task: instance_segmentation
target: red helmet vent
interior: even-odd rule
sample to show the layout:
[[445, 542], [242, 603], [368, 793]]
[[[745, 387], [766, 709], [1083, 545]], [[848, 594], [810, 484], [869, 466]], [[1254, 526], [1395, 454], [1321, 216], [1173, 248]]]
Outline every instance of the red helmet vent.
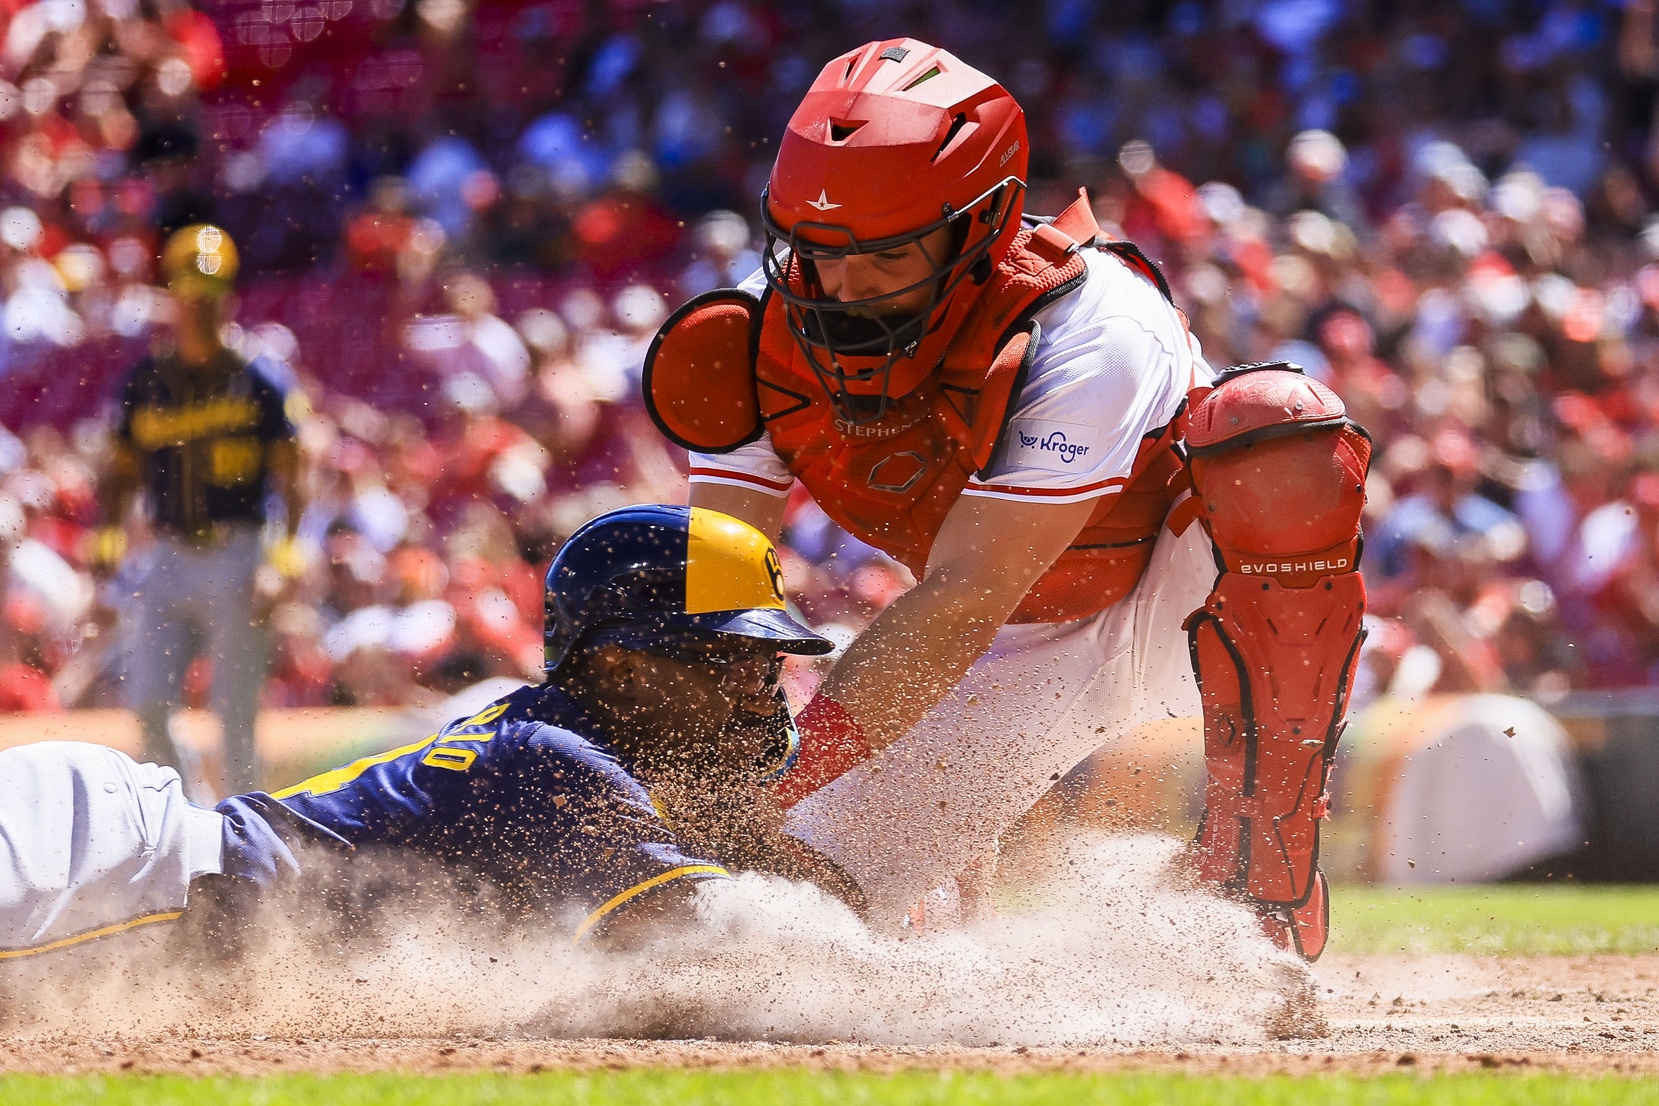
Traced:
[[969, 125], [966, 115], [958, 112], [954, 117], [936, 152], [931, 160], [936, 163], [945, 156], [946, 152]]
[[831, 118], [829, 122], [830, 128], [830, 141], [837, 144], [844, 143], [860, 128], [866, 125], [867, 120], [840, 120]]
[[908, 92], [925, 82], [940, 75], [941, 69], [936, 65], [905, 85], [899, 90], [902, 92]]

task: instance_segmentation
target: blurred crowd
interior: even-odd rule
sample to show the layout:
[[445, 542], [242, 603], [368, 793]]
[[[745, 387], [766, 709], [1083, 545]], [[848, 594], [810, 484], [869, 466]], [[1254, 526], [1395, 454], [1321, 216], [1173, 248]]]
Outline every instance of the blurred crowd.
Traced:
[[[683, 457], [651, 428], [636, 399], [640, 364], [657, 324], [685, 297], [739, 280], [758, 266], [757, 199], [786, 118], [822, 62], [867, 39], [907, 34], [940, 43], [1002, 79], [1029, 110], [1034, 160], [1028, 210], [1053, 213], [1086, 185], [1101, 219], [1161, 263], [1212, 364], [1291, 359], [1336, 389], [1376, 440], [1364, 561], [1374, 621], [1365, 685], [1408, 693], [1508, 689], [1549, 699], [1573, 689], [1659, 684], [1659, 37], [1654, 0], [1465, 0], [1444, 4], [1298, 0], [1168, 3], [810, 0], [219, 0], [0, 0], [0, 597], [0, 710], [114, 703], [121, 685], [113, 635], [132, 566], [103, 565], [94, 549], [113, 386], [168, 313], [153, 268], [164, 235], [200, 219], [223, 224], [242, 247], [244, 276], [234, 341], [290, 383], [305, 465], [305, 536], [321, 553], [310, 572], [271, 600], [278, 647], [265, 697], [271, 706], [421, 703], [482, 678], [540, 671], [540, 567], [578, 523], [613, 504], [683, 497]], [[902, 570], [837, 531], [808, 499], [790, 504], [785, 573], [805, 613], [845, 641], [908, 583]]]

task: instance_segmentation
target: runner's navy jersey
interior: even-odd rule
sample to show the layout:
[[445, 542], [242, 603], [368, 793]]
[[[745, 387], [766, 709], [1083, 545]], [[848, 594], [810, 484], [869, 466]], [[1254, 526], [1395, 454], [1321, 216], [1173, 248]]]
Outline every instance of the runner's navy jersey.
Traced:
[[520, 688], [471, 717], [454, 721], [425, 741], [353, 762], [275, 793], [233, 796], [216, 807], [225, 817], [223, 873], [270, 888], [298, 877], [318, 848], [334, 854], [362, 849], [403, 850], [485, 877], [514, 913], [566, 912], [581, 914], [577, 939], [637, 895], [673, 880], [726, 877], [720, 864], [684, 854], [642, 785], [630, 775], [589, 717], [559, 688], [546, 684]]

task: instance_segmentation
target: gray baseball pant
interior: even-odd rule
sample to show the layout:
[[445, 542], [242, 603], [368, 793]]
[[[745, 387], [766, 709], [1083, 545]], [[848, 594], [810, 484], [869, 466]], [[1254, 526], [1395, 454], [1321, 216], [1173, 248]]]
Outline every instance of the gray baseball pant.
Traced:
[[126, 633], [126, 676], [129, 700], [140, 718], [144, 759], [178, 767], [182, 761], [167, 726], [172, 710], [178, 706], [182, 681], [193, 655], [192, 639], [203, 641], [214, 666], [209, 703], [222, 724], [226, 793], [243, 793], [261, 786], [254, 727], [270, 649], [267, 625], [253, 617], [253, 578], [262, 561], [259, 527], [252, 523], [223, 524], [224, 535], [204, 547], [165, 533], [148, 553], [150, 560], [138, 578]]

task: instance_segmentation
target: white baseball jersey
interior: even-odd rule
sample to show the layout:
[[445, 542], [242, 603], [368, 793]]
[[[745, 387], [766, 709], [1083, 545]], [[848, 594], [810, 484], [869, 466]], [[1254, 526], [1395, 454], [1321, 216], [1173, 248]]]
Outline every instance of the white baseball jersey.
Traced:
[[[1200, 706], [1181, 623], [1203, 601], [1216, 576], [1212, 548], [1202, 526], [1160, 531], [1147, 572], [1130, 596], [1097, 615], [1070, 623], [1005, 626], [957, 688], [896, 743], [797, 805], [789, 814], [788, 830], [829, 854], [849, 872], [868, 896], [876, 923], [896, 923], [921, 896], [987, 850], [1065, 772], [1102, 745], [1112, 745], [1148, 719], [1197, 715]], [[1062, 503], [1109, 495], [1127, 483], [1142, 438], [1172, 420], [1190, 388], [1214, 379], [1184, 321], [1151, 282], [1110, 253], [1090, 250], [1085, 285], [1035, 314], [1041, 331], [1030, 374], [1011, 407], [1009, 430], [986, 469], [968, 482], [963, 495]], [[692, 481], [740, 486], [787, 496], [794, 480], [765, 437], [730, 454], [692, 456]], [[754, 277], [743, 286], [757, 293], [763, 285]]]
[[[1087, 278], [1082, 287], [1036, 313], [1040, 339], [1028, 378], [1012, 405], [1009, 432], [984, 472], [970, 479], [963, 495], [1062, 503], [1093, 498], [1121, 488], [1127, 481], [1142, 437], [1170, 422], [1190, 388], [1213, 377], [1184, 321], [1152, 283], [1110, 253], [1086, 250]], [[794, 478], [765, 437], [727, 454], [691, 454], [691, 482], [739, 485], [780, 497], [789, 494]], [[740, 287], [758, 295], [765, 285], [758, 272]]]

